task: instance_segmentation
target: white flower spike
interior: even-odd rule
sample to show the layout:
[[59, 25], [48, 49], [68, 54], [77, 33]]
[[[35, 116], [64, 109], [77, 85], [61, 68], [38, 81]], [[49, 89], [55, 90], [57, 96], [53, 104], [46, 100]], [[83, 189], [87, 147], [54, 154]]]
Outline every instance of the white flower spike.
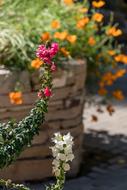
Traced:
[[53, 141], [54, 145], [55, 146], [51, 147], [54, 159], [52, 165], [53, 163], [53, 173], [58, 176], [61, 172], [61, 169], [65, 174], [66, 172], [66, 171], [70, 170], [70, 166], [69, 166], [68, 162], [73, 160], [74, 159], [74, 155], [72, 149], [73, 143], [74, 145], [73, 141], [73, 138], [70, 133], [66, 134], [67, 135], [62, 135], [59, 133], [55, 133], [53, 138], [52, 139], [52, 143]]

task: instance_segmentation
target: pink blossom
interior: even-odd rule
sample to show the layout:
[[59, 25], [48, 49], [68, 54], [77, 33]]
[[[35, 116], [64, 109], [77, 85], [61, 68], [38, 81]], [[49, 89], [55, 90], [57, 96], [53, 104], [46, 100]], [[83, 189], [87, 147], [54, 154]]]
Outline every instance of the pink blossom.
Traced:
[[39, 91], [38, 93], [38, 97], [41, 98], [43, 97], [43, 92]]
[[44, 90], [44, 94], [46, 97], [50, 97], [52, 94], [51, 89], [50, 91], [49, 87], [46, 87]]
[[54, 42], [55, 43], [52, 43], [50, 47], [47, 48], [45, 45], [39, 45], [38, 50], [37, 48], [36, 56], [40, 59], [47, 63], [51, 63], [51, 59], [55, 56], [59, 49], [59, 48], [58, 44]]
[[59, 47], [58, 43], [55, 42], [51, 44], [51, 49], [53, 49], [55, 53], [57, 53], [59, 49]]
[[53, 62], [51, 66], [51, 71], [54, 71], [52, 72], [56, 71], [56, 66]]

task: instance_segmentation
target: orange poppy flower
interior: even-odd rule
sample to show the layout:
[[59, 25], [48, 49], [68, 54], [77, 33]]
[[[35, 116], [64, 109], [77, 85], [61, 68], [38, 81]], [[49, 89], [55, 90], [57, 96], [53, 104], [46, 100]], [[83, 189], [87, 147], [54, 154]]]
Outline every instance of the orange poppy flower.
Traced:
[[34, 69], [39, 69], [42, 64], [44, 64], [44, 62], [38, 58], [37, 58], [31, 62], [31, 67], [36, 68]]
[[74, 43], [76, 42], [77, 38], [77, 36], [75, 35], [68, 35], [67, 38], [68, 41], [73, 44]]
[[125, 69], [121, 69], [119, 70], [115, 73], [115, 77], [116, 79], [122, 77], [126, 72], [126, 70]]
[[92, 6], [96, 8], [100, 8], [104, 6], [105, 5], [105, 1], [101, 0], [99, 1], [94, 1], [92, 2]]
[[10, 102], [13, 104], [22, 104], [23, 100], [22, 99], [22, 93], [20, 92], [12, 92], [10, 93], [9, 94]]
[[92, 16], [92, 20], [96, 21], [97, 22], [101, 22], [103, 20], [104, 16], [104, 15], [100, 13], [96, 13]]
[[83, 29], [89, 22], [89, 18], [87, 17], [80, 19], [77, 23], [77, 28], [79, 29]]
[[41, 37], [42, 42], [43, 41], [47, 41], [51, 39], [51, 36], [49, 32], [46, 32], [42, 34]]
[[110, 72], [105, 73], [102, 77], [102, 81], [106, 84], [104, 85], [110, 85], [108, 86], [112, 85], [115, 79], [115, 76]]
[[60, 28], [60, 22], [56, 20], [53, 20], [51, 23], [51, 27], [54, 29], [56, 29]]
[[106, 95], [107, 94], [107, 90], [105, 88], [101, 88], [98, 90], [98, 94], [102, 96]]
[[67, 57], [68, 56], [70, 55], [69, 51], [67, 51], [65, 47], [61, 47], [63, 48], [60, 48], [60, 50], [63, 54], [63, 55]]
[[116, 55], [114, 58], [116, 62], [122, 62], [123, 60], [123, 54], [118, 54], [120, 55]]
[[83, 13], [87, 13], [88, 12], [88, 8], [82, 7], [84, 8], [79, 9], [79, 12]]
[[91, 36], [88, 40], [88, 44], [91, 46], [94, 46], [96, 43], [96, 39], [95, 41], [94, 37]]
[[108, 50], [108, 54], [112, 56], [113, 56], [117, 53], [113, 50]]
[[120, 35], [122, 35], [122, 31], [120, 29], [116, 29], [116, 27], [112, 27], [108, 29], [106, 33], [107, 35], [116, 37]]
[[62, 31], [64, 32], [57, 32], [54, 34], [54, 38], [56, 38], [60, 40], [65, 40], [67, 38], [68, 32], [66, 31]]
[[73, 0], [64, 0], [64, 3], [67, 5], [72, 5], [73, 4]]
[[112, 94], [114, 97], [115, 98], [118, 100], [123, 100], [124, 98], [124, 96], [121, 90], [115, 90]]

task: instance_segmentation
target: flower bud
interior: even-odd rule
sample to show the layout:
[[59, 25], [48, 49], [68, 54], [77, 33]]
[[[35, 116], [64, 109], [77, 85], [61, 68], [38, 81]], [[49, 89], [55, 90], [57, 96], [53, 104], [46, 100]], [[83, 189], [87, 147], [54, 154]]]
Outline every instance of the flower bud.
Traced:
[[55, 72], [56, 70], [56, 66], [53, 62], [51, 66], [51, 71]]
[[43, 92], [41, 91], [38, 92], [38, 97], [41, 98], [43, 97]]
[[46, 87], [44, 90], [44, 94], [46, 97], [50, 97], [52, 94], [51, 89], [50, 91], [49, 87]]

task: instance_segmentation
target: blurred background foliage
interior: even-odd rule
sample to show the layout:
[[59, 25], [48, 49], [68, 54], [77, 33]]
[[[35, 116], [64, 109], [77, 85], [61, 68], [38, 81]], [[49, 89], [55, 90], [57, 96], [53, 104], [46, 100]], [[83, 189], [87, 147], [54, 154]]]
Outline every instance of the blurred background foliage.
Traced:
[[[14, 0], [2, 0], [0, 6], [0, 65], [8, 68], [11, 70], [31, 70], [31, 61], [35, 59], [35, 55], [34, 51], [39, 43], [49, 40], [57, 41], [60, 45], [60, 51], [56, 59], [56, 64], [61, 64], [61, 62], [71, 58], [78, 59], [86, 59], [88, 63], [88, 75], [87, 80], [88, 84], [95, 83], [95, 81], [98, 81], [101, 88], [99, 92], [102, 95], [107, 95], [107, 91], [104, 87], [106, 85], [110, 85], [118, 78], [124, 75], [126, 73], [123, 70], [119, 72], [121, 65], [119, 64], [122, 60], [126, 65], [127, 59], [124, 55], [121, 56], [121, 48], [122, 46], [117, 43], [116, 38], [123, 33], [118, 29], [118, 24], [114, 25], [113, 20], [113, 16], [111, 13], [109, 22], [105, 26], [104, 23], [105, 19], [102, 14], [102, 19], [99, 19], [97, 15], [95, 20], [94, 17], [95, 13], [100, 13], [100, 7], [92, 6], [91, 5], [88, 0], [80, 1], [82, 2], [70, 3], [74, 1], [68, 0], [33, 0]], [[59, 27], [52, 27], [52, 22], [58, 22]], [[112, 27], [115, 32], [113, 33], [109, 32]], [[44, 39], [42, 37], [48, 34], [48, 38]], [[119, 55], [123, 58], [120, 59], [116, 59]], [[105, 1], [98, 0], [101, 2], [105, 4]]]

